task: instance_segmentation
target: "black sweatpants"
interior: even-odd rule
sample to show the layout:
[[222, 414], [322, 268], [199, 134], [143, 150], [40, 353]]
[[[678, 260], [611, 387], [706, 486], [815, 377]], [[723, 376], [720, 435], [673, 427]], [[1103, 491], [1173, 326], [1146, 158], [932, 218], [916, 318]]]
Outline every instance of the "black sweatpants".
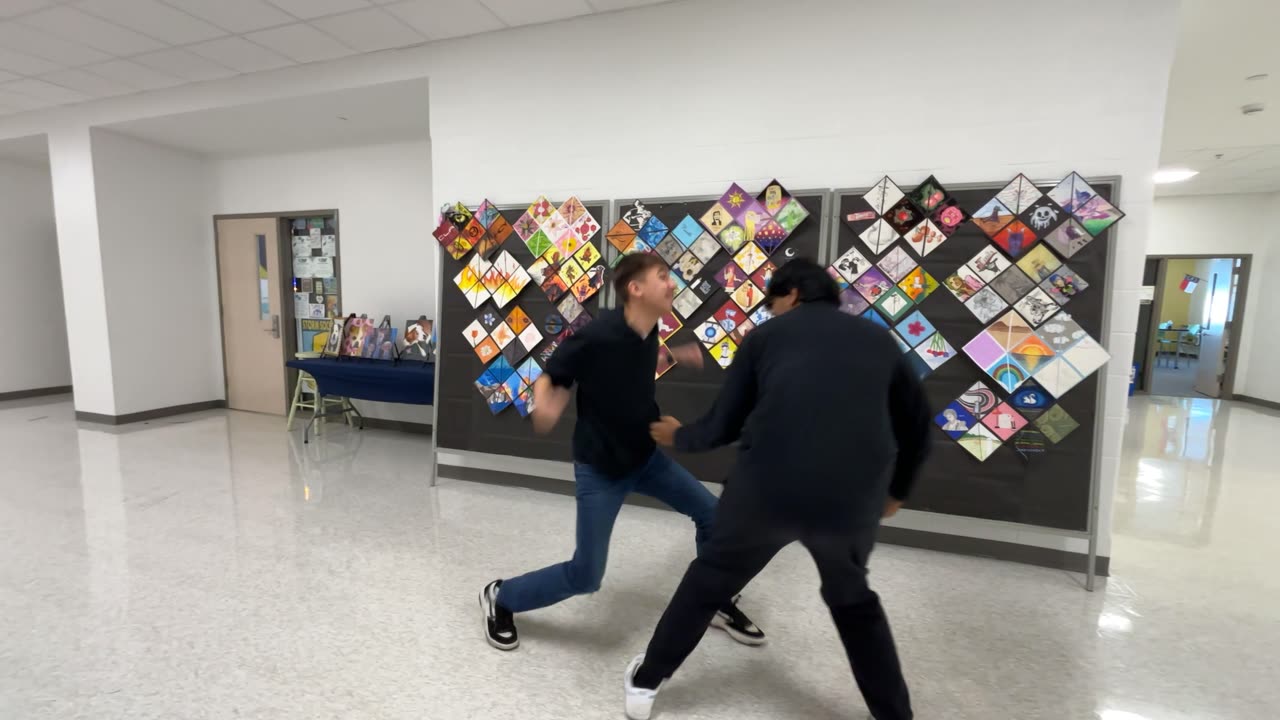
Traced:
[[698, 645], [717, 609], [737, 594], [787, 545], [798, 540], [808, 549], [819, 570], [822, 595], [829, 608], [849, 659], [855, 679], [874, 720], [909, 720], [914, 716], [888, 621], [877, 595], [867, 584], [866, 565], [875, 540], [876, 526], [845, 533], [816, 533], [778, 521], [771, 513], [739, 492], [745, 488], [729, 486], [722, 497], [711, 538], [688, 569], [656, 629], [636, 678], [669, 678]]

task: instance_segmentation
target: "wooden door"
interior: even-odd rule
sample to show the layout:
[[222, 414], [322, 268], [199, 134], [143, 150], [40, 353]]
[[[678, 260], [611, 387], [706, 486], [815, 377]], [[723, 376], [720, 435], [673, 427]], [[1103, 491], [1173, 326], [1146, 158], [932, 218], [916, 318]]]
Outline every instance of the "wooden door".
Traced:
[[231, 409], [282, 415], [287, 411], [282, 331], [281, 270], [279, 266], [278, 223], [277, 218], [248, 218], [244, 219], [218, 219], [216, 225], [223, 343], [228, 405]]

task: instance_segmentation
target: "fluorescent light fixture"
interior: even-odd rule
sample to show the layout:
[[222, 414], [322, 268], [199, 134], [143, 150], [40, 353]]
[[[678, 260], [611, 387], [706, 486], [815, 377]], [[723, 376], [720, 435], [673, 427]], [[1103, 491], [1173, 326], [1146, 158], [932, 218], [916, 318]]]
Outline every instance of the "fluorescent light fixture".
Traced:
[[1171, 168], [1159, 170], [1154, 174], [1153, 179], [1154, 183], [1159, 184], [1165, 184], [1181, 182], [1185, 181], [1199, 174], [1198, 171], [1184, 168]]

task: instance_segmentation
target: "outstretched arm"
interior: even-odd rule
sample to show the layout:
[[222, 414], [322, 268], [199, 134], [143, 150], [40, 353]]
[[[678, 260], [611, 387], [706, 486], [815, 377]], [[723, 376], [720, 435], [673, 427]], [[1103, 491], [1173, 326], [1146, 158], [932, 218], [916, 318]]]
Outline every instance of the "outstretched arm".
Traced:
[[739, 350], [726, 375], [725, 381], [715, 402], [707, 414], [692, 424], [679, 428], [674, 434], [674, 444], [677, 449], [692, 452], [703, 452], [732, 443], [740, 436], [742, 428], [756, 401], [756, 382], [752, 356], [752, 346], [748, 339]]
[[550, 432], [559, 420], [571, 397], [571, 388], [578, 378], [583, 366], [587, 343], [582, 332], [568, 338], [552, 355], [547, 364], [545, 372], [535, 382], [533, 389], [534, 405], [531, 411], [531, 418], [535, 432], [542, 434]]

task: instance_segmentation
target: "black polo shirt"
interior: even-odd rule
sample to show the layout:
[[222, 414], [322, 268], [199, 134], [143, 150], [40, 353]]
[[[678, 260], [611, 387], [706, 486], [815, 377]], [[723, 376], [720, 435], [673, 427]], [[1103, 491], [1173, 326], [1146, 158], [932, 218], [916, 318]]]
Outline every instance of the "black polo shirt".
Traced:
[[577, 419], [573, 439], [573, 458], [611, 477], [620, 478], [644, 465], [656, 450], [648, 426], [660, 417], [655, 395], [655, 376], [658, 348], [657, 326], [643, 338], [627, 324], [622, 309], [605, 310], [581, 330], [566, 340], [550, 358], [545, 371], [553, 385], [566, 388], [577, 386]]

